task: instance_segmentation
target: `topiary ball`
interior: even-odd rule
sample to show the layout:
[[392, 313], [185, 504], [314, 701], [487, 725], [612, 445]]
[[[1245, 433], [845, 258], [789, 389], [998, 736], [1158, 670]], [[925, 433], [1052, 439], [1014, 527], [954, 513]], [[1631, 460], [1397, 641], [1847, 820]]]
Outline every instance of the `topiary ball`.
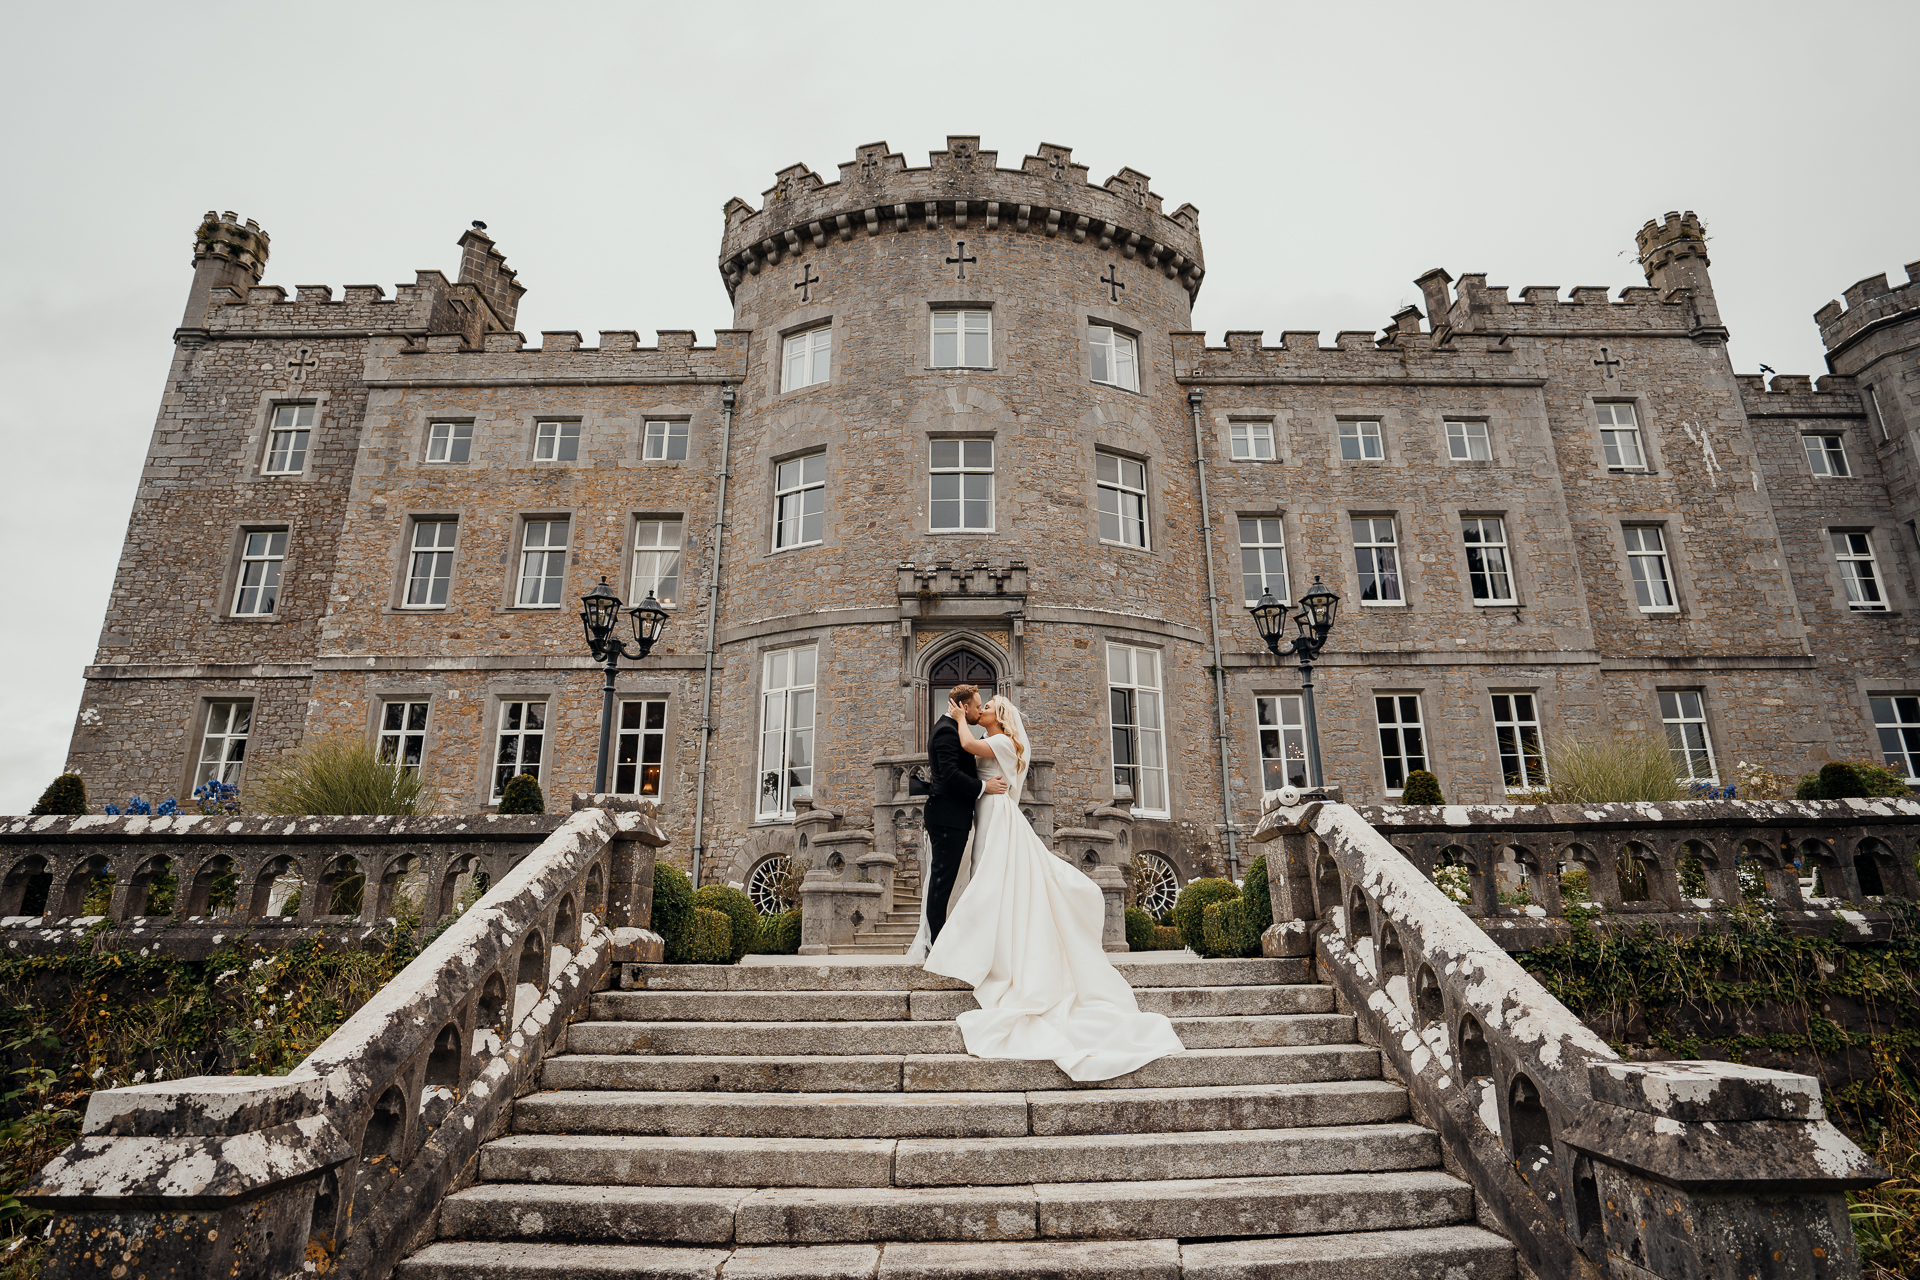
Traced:
[[1427, 770], [1413, 770], [1407, 776], [1401, 799], [1402, 805], [1442, 805], [1446, 802], [1436, 776]]
[[1156, 924], [1150, 915], [1139, 907], [1127, 907], [1124, 912], [1126, 938], [1130, 951], [1146, 951], [1154, 949]]
[[1209, 959], [1238, 956], [1245, 904], [1239, 897], [1210, 903], [1203, 910], [1202, 946], [1194, 949]]
[[695, 905], [691, 912], [689, 926], [685, 932], [686, 946], [686, 964], [729, 964], [732, 946], [731, 925], [727, 915], [722, 911]]
[[1200, 878], [1191, 881], [1182, 889], [1172, 913], [1172, 923], [1186, 945], [1203, 955], [1203, 913], [1207, 904], [1239, 898], [1239, 890], [1232, 881], [1222, 878]]
[[501, 814], [545, 814], [543, 794], [536, 778], [528, 774], [521, 774], [510, 779], [502, 793], [502, 798], [497, 811]]
[[757, 944], [762, 923], [760, 916], [745, 893], [729, 885], [705, 885], [693, 894], [694, 907], [718, 910], [728, 917], [730, 925], [731, 951], [726, 963], [736, 963]]
[[653, 897], [650, 922], [651, 929], [665, 940], [665, 963], [684, 963], [685, 938], [694, 904], [691, 882], [685, 872], [668, 863], [656, 863], [654, 871]]
[[83, 780], [78, 774], [69, 772], [59, 776], [50, 783], [30, 811], [31, 815], [85, 815], [88, 811], [88, 804]]

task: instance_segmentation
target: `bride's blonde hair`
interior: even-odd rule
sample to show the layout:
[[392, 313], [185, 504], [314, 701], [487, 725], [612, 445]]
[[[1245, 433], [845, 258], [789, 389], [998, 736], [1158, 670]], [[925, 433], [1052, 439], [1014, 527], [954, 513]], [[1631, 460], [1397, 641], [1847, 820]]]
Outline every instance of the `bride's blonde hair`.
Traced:
[[1015, 747], [1018, 766], [1023, 773], [1026, 766], [1027, 736], [1025, 732], [1023, 720], [1017, 707], [1002, 695], [996, 695], [988, 704]]

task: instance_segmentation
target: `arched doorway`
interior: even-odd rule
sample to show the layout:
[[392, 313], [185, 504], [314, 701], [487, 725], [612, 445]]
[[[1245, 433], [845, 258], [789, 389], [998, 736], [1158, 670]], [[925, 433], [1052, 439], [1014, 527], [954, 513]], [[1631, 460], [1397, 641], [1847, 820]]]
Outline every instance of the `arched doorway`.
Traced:
[[945, 712], [949, 694], [954, 687], [961, 684], [972, 684], [978, 686], [983, 703], [994, 695], [997, 683], [997, 672], [995, 666], [969, 647], [958, 647], [938, 658], [929, 671], [928, 680], [929, 698], [926, 723], [929, 732], [934, 721]]

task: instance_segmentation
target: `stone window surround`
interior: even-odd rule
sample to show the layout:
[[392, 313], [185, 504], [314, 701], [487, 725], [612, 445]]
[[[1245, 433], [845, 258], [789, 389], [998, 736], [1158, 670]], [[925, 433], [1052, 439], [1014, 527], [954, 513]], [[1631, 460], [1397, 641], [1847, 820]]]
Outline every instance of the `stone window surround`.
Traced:
[[[1421, 718], [1418, 724], [1426, 769], [1437, 777], [1441, 776], [1437, 767], [1437, 737], [1429, 718], [1433, 704], [1428, 701], [1428, 690], [1423, 687], [1369, 687], [1360, 693], [1365, 702], [1362, 710], [1363, 724], [1369, 736], [1368, 745], [1373, 762], [1374, 778], [1383, 796], [1397, 796], [1403, 794], [1405, 788], [1390, 788], [1385, 781], [1384, 758], [1377, 704], [1374, 699], [1382, 697], [1416, 697]], [[1393, 727], [1405, 728], [1404, 722]]]
[[[389, 598], [380, 613], [405, 615], [442, 614], [452, 611], [464, 565], [467, 537], [471, 526], [463, 508], [436, 508], [407, 509], [401, 513], [399, 540], [396, 549]], [[447, 605], [406, 606], [405, 599], [411, 566], [415, 529], [418, 524], [451, 520], [457, 525], [449, 583]]]
[[[1626, 620], [1648, 622], [1661, 619], [1689, 618], [1698, 613], [1691, 602], [1699, 597], [1690, 566], [1688, 528], [1682, 515], [1670, 510], [1613, 512], [1602, 524], [1614, 559], [1619, 595]], [[1675, 602], [1674, 609], [1643, 612], [1633, 586], [1632, 569], [1623, 531], [1627, 526], [1654, 526], [1660, 529]], [[1597, 593], [1589, 593], [1589, 600], [1595, 600]]]
[[[1315, 408], [1309, 415], [1310, 422], [1323, 431], [1322, 454], [1326, 467], [1359, 469], [1402, 468], [1408, 465], [1402, 451], [1402, 443], [1413, 426], [1405, 410], [1384, 408], [1331, 408]], [[1345, 422], [1377, 422], [1383, 457], [1376, 459], [1346, 459], [1341, 452], [1340, 425]], [[1444, 428], [1440, 449], [1444, 455]]]
[[1724, 786], [1732, 777], [1732, 766], [1737, 762], [1728, 754], [1723, 730], [1724, 714], [1718, 680], [1705, 675], [1689, 680], [1650, 680], [1647, 685], [1647, 702], [1650, 709], [1649, 729], [1665, 738], [1666, 723], [1658, 694], [1688, 692], [1699, 694], [1710, 759], [1719, 783]]
[[[1801, 464], [1813, 479], [1820, 481], [1865, 479], [1861, 471], [1861, 459], [1872, 452], [1849, 447], [1850, 430], [1845, 427], [1822, 424], [1817, 426], [1802, 425], [1795, 429], [1796, 441], [1801, 450]], [[1807, 441], [1811, 438], [1824, 439], [1831, 438], [1839, 441], [1845, 473], [1837, 475], [1830, 472], [1824, 475], [1812, 470], [1812, 461], [1807, 452]]]
[[[1593, 474], [1614, 479], [1660, 475], [1666, 470], [1658, 423], [1647, 395], [1623, 390], [1618, 392], [1587, 392], [1582, 395], [1581, 408], [1591, 450]], [[1612, 470], [1607, 467], [1597, 408], [1600, 403], [1625, 403], [1633, 405], [1640, 443], [1646, 465], [1644, 470]]]
[[[768, 329], [766, 337], [769, 384], [768, 401], [777, 401], [842, 385], [845, 375], [845, 344], [847, 321], [844, 315], [836, 316], [832, 308], [824, 305], [808, 305], [789, 312], [789, 323]], [[798, 334], [820, 328], [831, 330], [828, 379], [790, 390], [783, 390], [786, 339]]]
[[1864, 750], [1853, 755], [1878, 761], [1883, 759], [1870, 699], [1920, 696], [1920, 676], [1903, 683], [1864, 675], [1853, 681], [1849, 687], [1853, 703], [1858, 714]]
[[[227, 690], [197, 690], [189, 700], [189, 711], [181, 737], [186, 746], [178, 775], [179, 785], [175, 795], [189, 797], [198, 784], [196, 779], [203, 747], [209, 709], [212, 704], [244, 701], [253, 704], [247, 738], [248, 749], [244, 767], [251, 767], [257, 758], [258, 730], [262, 699], [258, 690], [243, 681], [238, 687]], [[243, 767], [242, 779], [244, 784], [245, 772]]]
[[[804, 551], [837, 546], [838, 542], [833, 499], [836, 489], [836, 451], [830, 447], [823, 432], [816, 432], [818, 442], [786, 448], [764, 455], [765, 493], [760, 504], [766, 523], [761, 533], [759, 558], [763, 561]], [[781, 464], [816, 454], [824, 457], [823, 501], [821, 539], [780, 548], [774, 545], [777, 500], [778, 469]]]
[[[927, 320], [913, 339], [912, 361], [921, 374], [988, 373], [1005, 372], [1002, 346], [1001, 317], [992, 298], [967, 298], [960, 291], [926, 301]], [[987, 311], [989, 318], [989, 351], [993, 362], [986, 366], [957, 365], [951, 366], [935, 366], [932, 362], [932, 318], [937, 311]]]
[[[658, 677], [639, 678], [632, 686], [616, 680], [614, 724], [609, 736], [608, 786], [613, 787], [615, 780], [621, 706], [627, 702], [645, 700], [665, 701], [667, 707], [664, 734], [664, 755], [660, 793], [652, 799], [664, 814], [670, 810], [683, 771], [672, 767], [676, 744], [682, 731], [682, 703], [686, 700]], [[597, 720], [593, 748], [597, 752]]]
[[[1150, 356], [1146, 333], [1141, 327], [1137, 318], [1124, 313], [1095, 309], [1074, 320], [1074, 335], [1079, 351], [1081, 380], [1086, 387], [1103, 392], [1132, 397], [1152, 397], [1156, 392], [1157, 364]], [[1131, 390], [1109, 383], [1093, 380], [1093, 361], [1090, 329], [1095, 326], [1107, 327], [1134, 339], [1138, 390]]]
[[[1210, 409], [1214, 446], [1218, 456], [1209, 460], [1209, 465], [1240, 465], [1279, 466], [1294, 465], [1304, 460], [1306, 452], [1294, 438], [1289, 409], [1262, 404], [1241, 404], [1230, 407], [1224, 405]], [[1271, 426], [1275, 453], [1273, 460], [1235, 459], [1231, 451], [1231, 425], [1235, 422], [1266, 422]]]
[[[565, 691], [559, 686], [522, 685], [508, 683], [485, 689], [478, 751], [473, 779], [475, 812], [495, 812], [499, 802], [492, 797], [493, 775], [497, 762], [502, 704], [516, 701], [545, 703], [545, 725], [539, 782], [543, 793], [551, 801], [555, 746], [560, 735], [555, 722], [557, 706]], [[430, 709], [430, 732], [434, 724], [434, 715]], [[597, 731], [593, 740], [597, 750]]]
[[390, 686], [372, 685], [365, 690], [368, 703], [363, 720], [367, 742], [378, 750], [385, 705], [394, 702], [427, 702], [429, 707], [421, 758], [421, 777], [425, 777], [440, 734], [441, 709], [446, 690], [432, 685], [407, 684]]
[[[509, 511], [510, 531], [499, 612], [537, 615], [566, 612], [571, 595], [570, 585], [576, 582], [582, 530], [579, 512], [570, 508], [554, 507], [526, 507]], [[521, 605], [519, 595], [526, 525], [531, 521], [551, 521], [565, 518], [569, 524], [565, 574], [561, 588], [562, 601], [555, 605]]]
[[[750, 641], [744, 647], [751, 660], [746, 704], [751, 733], [746, 746], [745, 765], [740, 771], [739, 796], [743, 808], [742, 827], [748, 829], [791, 826], [793, 818], [774, 815], [760, 815], [758, 800], [759, 766], [762, 729], [762, 708], [767, 654], [781, 649], [816, 648], [815, 687], [813, 729], [814, 734], [815, 804], [822, 804], [825, 798], [821, 784], [823, 742], [832, 742], [832, 704], [824, 692], [830, 687], [825, 677], [833, 670], [831, 654], [834, 626], [823, 624]], [[670, 702], [670, 720], [674, 711]]]
[[[557, 414], [523, 412], [516, 415], [524, 430], [524, 444], [517, 461], [521, 465], [541, 469], [586, 469], [592, 466], [592, 438], [589, 433], [593, 424], [589, 423], [587, 415], [578, 412]], [[574, 423], [580, 428], [575, 460], [535, 459], [540, 423]]]
[[[1344, 587], [1343, 597], [1356, 609], [1379, 610], [1412, 610], [1426, 605], [1423, 586], [1425, 575], [1412, 573], [1408, 554], [1418, 548], [1408, 513], [1388, 508], [1361, 505], [1336, 508]], [[1396, 554], [1402, 597], [1398, 602], [1363, 603], [1357, 558], [1351, 521], [1357, 519], [1388, 519], [1394, 522]], [[1460, 562], [1464, 575], [1464, 553]]]
[[[1162, 510], [1165, 504], [1161, 499], [1156, 461], [1152, 455], [1126, 445], [1115, 445], [1104, 439], [1096, 439], [1086, 453], [1085, 491], [1090, 535], [1095, 546], [1131, 555], [1159, 557], [1167, 543]], [[1144, 491], [1147, 546], [1141, 547], [1105, 539], [1100, 530], [1098, 459], [1099, 454], [1110, 454], [1140, 463], [1145, 472]]]
[[[1225, 518], [1215, 526], [1223, 533], [1218, 550], [1226, 556], [1225, 576], [1222, 581], [1239, 584], [1244, 592], [1244, 579], [1238, 523], [1242, 519], [1275, 520], [1280, 521], [1283, 539], [1282, 552], [1286, 568], [1289, 599], [1285, 602], [1291, 607], [1293, 594], [1304, 588], [1296, 582], [1297, 567], [1295, 557], [1301, 535], [1293, 513], [1276, 503], [1258, 504], [1242, 503], [1228, 506]], [[1221, 598], [1227, 600], [1237, 598], [1230, 591]]]
[[[1437, 459], [1442, 466], [1458, 469], [1473, 470], [1493, 469], [1513, 466], [1503, 444], [1502, 433], [1495, 429], [1493, 415], [1485, 412], [1442, 412], [1435, 417], [1437, 432]], [[1452, 457], [1447, 423], [1478, 423], [1485, 428], [1489, 455], [1487, 459], [1457, 459]]]
[[[227, 563], [221, 578], [220, 593], [214, 603], [214, 620], [218, 623], [241, 625], [274, 625], [286, 617], [286, 607], [298, 562], [296, 549], [298, 526], [294, 519], [265, 519], [234, 520], [229, 526]], [[234, 615], [233, 609], [242, 563], [243, 551], [247, 533], [282, 532], [287, 534], [286, 553], [282, 561], [279, 592], [273, 613], [262, 615]]]
[[[291, 395], [284, 391], [261, 391], [257, 396], [254, 419], [244, 446], [243, 458], [253, 460], [242, 468], [243, 480], [254, 483], [299, 483], [314, 479], [316, 460], [328, 422], [327, 408], [329, 399], [328, 392], [317, 390], [307, 394]], [[275, 408], [291, 404], [311, 404], [314, 409], [314, 419], [303, 469], [298, 473], [269, 473], [265, 472], [272, 431], [271, 425]]]
[[[481, 461], [483, 438], [482, 427], [490, 424], [493, 415], [472, 413], [439, 414], [423, 411], [418, 414], [415, 435], [415, 447], [409, 462], [415, 468], [425, 470], [472, 467]], [[468, 460], [464, 461], [427, 461], [432, 426], [439, 423], [467, 424], [473, 428]]]
[[[1283, 432], [1274, 415], [1238, 412], [1216, 414], [1216, 432], [1221, 461], [1225, 464], [1267, 466], [1285, 463], [1285, 451], [1282, 446]], [[1272, 458], [1236, 457], [1232, 451], [1232, 427], [1236, 424], [1266, 425], [1274, 452]]]
[[[695, 463], [699, 447], [699, 429], [695, 422], [696, 415], [691, 409], [642, 412], [638, 417], [638, 426], [634, 446], [634, 458], [642, 467], [677, 469]], [[653, 422], [685, 424], [686, 430], [686, 459], [663, 458], [651, 460], [645, 456], [646, 425]]]
[[635, 558], [638, 551], [638, 526], [644, 521], [676, 521], [681, 524], [680, 547], [680, 586], [679, 603], [667, 607], [670, 614], [679, 615], [687, 608], [693, 595], [704, 595], [705, 589], [693, 581], [689, 572], [691, 565], [690, 553], [696, 548], [686, 513], [646, 508], [629, 511], [622, 537], [620, 566], [616, 576], [616, 591], [628, 605], [638, 604], [643, 597], [636, 597], [632, 590]]
[[[1010, 522], [1003, 524], [1002, 501], [1010, 496], [1013, 486], [1007, 479], [1012, 458], [1017, 457], [1019, 436], [1014, 423], [987, 418], [986, 424], [978, 427], [952, 427], [930, 428], [919, 431], [910, 465], [919, 504], [916, 508], [914, 534], [928, 537], [974, 539], [1005, 537], [1012, 526]], [[931, 525], [931, 443], [936, 440], [969, 440], [991, 440], [994, 448], [992, 527], [985, 530], [934, 530]]]
[[[1166, 810], [1146, 810], [1142, 816], [1163, 820], [1186, 811], [1182, 772], [1176, 763], [1175, 730], [1170, 712], [1176, 701], [1171, 684], [1172, 665], [1168, 640], [1140, 638], [1108, 628], [1089, 627], [1089, 637], [1098, 654], [1097, 677], [1101, 693], [1095, 714], [1099, 745], [1091, 755], [1103, 762], [1094, 793], [1110, 800], [1113, 795], [1113, 735], [1108, 652], [1110, 645], [1155, 652], [1160, 700], [1162, 772], [1167, 804]], [[1137, 809], [1140, 797], [1136, 794], [1133, 802]]]
[[[1521, 533], [1516, 526], [1511, 509], [1467, 504], [1441, 504], [1440, 509], [1449, 521], [1450, 540], [1456, 548], [1458, 570], [1462, 590], [1463, 614], [1477, 614], [1492, 610], [1519, 610], [1526, 608], [1534, 591], [1530, 572], [1531, 558], [1520, 555], [1523, 544]], [[1499, 602], [1479, 602], [1473, 598], [1462, 525], [1465, 519], [1501, 519], [1506, 535], [1506, 559], [1513, 600]]]
[[[1903, 573], [1911, 559], [1898, 540], [1901, 529], [1881, 513], [1841, 510], [1824, 515], [1818, 524], [1819, 552], [1831, 588], [1830, 605], [1837, 617], [1869, 620], [1890, 617], [1900, 617], [1911, 612], [1912, 606]], [[1867, 533], [1871, 541], [1876, 569], [1887, 607], [1880, 610], [1854, 610], [1848, 606], [1844, 577], [1832, 546], [1830, 535], [1837, 532]]]
[[[1561, 723], [1557, 684], [1550, 675], [1531, 680], [1469, 674], [1468, 685], [1473, 689], [1476, 720], [1484, 747], [1483, 794], [1501, 797], [1507, 794], [1501, 762], [1492, 700], [1494, 696], [1521, 694], [1532, 696], [1539, 731], [1543, 762]], [[1451, 725], [1449, 735], [1467, 740], [1464, 733], [1455, 733]], [[1430, 753], [1430, 763], [1438, 753]]]

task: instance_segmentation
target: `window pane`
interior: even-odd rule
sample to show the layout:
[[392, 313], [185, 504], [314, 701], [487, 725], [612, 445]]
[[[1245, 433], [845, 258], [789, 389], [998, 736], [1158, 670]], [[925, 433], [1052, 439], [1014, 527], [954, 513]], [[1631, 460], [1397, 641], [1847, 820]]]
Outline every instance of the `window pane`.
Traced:
[[993, 443], [989, 440], [969, 440], [964, 442], [965, 465], [970, 468], [985, 468], [990, 469], [993, 465]]
[[936, 440], [931, 443], [932, 466], [936, 468], [956, 468], [960, 465], [961, 443], [956, 440]]

